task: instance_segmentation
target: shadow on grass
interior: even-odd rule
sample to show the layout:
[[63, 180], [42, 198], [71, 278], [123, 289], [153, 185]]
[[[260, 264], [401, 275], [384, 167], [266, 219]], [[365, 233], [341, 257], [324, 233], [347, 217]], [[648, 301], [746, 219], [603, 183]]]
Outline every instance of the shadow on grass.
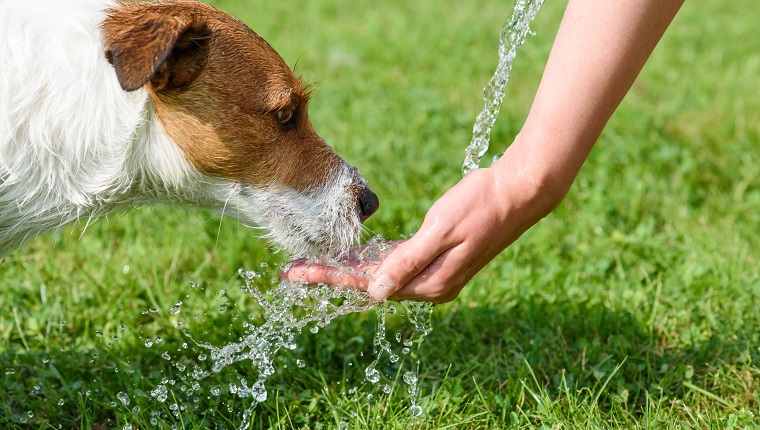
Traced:
[[[661, 324], [670, 315], [666, 314], [653, 322], [648, 312], [636, 313], [625, 310], [612, 310], [600, 303], [594, 304], [548, 299], [534, 295], [514, 301], [509, 307], [448, 307], [439, 312], [434, 334], [425, 348], [425, 361], [437, 378], [453, 363], [447, 379], [461, 379], [465, 391], [477, 389], [479, 393], [497, 400], [512, 399], [511, 410], [515, 408], [515, 400], [524, 396], [523, 387], [527, 385], [557, 398], [569, 392], [581, 397], [588, 396], [596, 397], [601, 386], [607, 393], [598, 397], [598, 406], [602, 411], [622, 407], [634, 415], [644, 413], [648, 396], [682, 400], [700, 387], [717, 390], [707, 395], [714, 404], [729, 410], [749, 407], [756, 411], [758, 401], [753, 382], [760, 374], [757, 367], [759, 361], [757, 323], [750, 315], [738, 326], [723, 315], [715, 315], [708, 325], [704, 321], [683, 324], [676, 333], [665, 332]], [[726, 372], [734, 374], [718, 382], [718, 376]]]
[[[527, 397], [525, 389], [543, 392], [551, 401], [571, 392], [581, 402], [591, 398], [602, 412], [621, 408], [634, 416], [643, 414], [649, 395], [683, 400], [698, 387], [707, 387], [725, 409], [757, 406], [751, 379], [757, 377], [758, 348], [757, 322], [748, 317], [738, 326], [716, 314], [709, 325], [683, 324], [679, 333], [663, 332], [661, 323], [668, 313], [653, 321], [650, 314], [610, 309], [607, 305], [532, 294], [503, 306], [439, 307], [434, 313], [434, 331], [421, 346], [422, 399], [431, 417], [444, 408], [441, 392], [466, 416], [488, 407], [496, 417], [522, 410], [538, 400]], [[148, 429], [154, 416], [192, 428], [220, 427], [220, 422], [235, 422], [247, 402], [230, 395], [218, 397], [207, 395], [211, 387], [225, 387], [241, 377], [254, 381], [256, 374], [247, 363], [203, 381], [204, 391], [185, 391], [194, 381], [180, 378], [176, 363], [197, 365], [198, 348], [180, 351], [188, 339], [177, 329], [162, 332], [163, 348], [146, 348], [141, 334], [125, 335], [119, 342], [86, 350], [47, 352], [9, 349], [0, 353], [0, 423], [5, 428], [46, 428], [43, 424], [62, 427], [110, 428], [130, 421]], [[282, 402], [293, 412], [288, 418], [305, 423], [331, 417], [331, 410], [319, 410], [343, 402], [352, 405], [346, 389], [364, 384], [364, 370], [371, 360], [374, 311], [339, 318], [317, 334], [301, 333], [295, 353], [283, 352], [275, 363], [279, 370], [267, 383], [271, 397], [257, 408], [262, 429], [276, 425]], [[228, 329], [231, 319], [223, 317], [207, 321], [220, 332], [216, 345], [235, 339], [240, 333]], [[170, 381], [178, 397], [159, 403], [149, 394], [161, 380]], [[387, 337], [392, 342], [396, 331], [408, 335], [410, 328], [403, 317], [390, 320]], [[720, 386], [711, 385], [721, 372], [749, 372], [750, 381], [742, 386], [740, 377], [722, 381]], [[390, 380], [398, 377], [400, 366], [410, 365], [403, 360], [397, 364], [385, 363], [383, 370]], [[189, 407], [180, 419], [170, 408], [174, 402]], [[406, 405], [404, 390], [398, 389], [394, 398], [398, 405]], [[128, 405], [119, 399], [120, 392], [128, 392]], [[171, 361], [161, 357], [167, 350], [175, 358]], [[306, 367], [296, 366], [297, 359], [305, 360]]]

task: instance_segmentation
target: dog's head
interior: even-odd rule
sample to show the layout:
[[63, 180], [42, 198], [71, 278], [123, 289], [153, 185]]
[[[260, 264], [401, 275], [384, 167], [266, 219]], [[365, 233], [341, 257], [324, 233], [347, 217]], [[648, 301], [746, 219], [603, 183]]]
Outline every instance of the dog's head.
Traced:
[[357, 171], [334, 152], [313, 128], [307, 114], [309, 91], [270, 46], [240, 21], [211, 6], [193, 1], [182, 0], [156, 3], [122, 3], [108, 11], [103, 26], [106, 59], [112, 64], [119, 82], [125, 91], [146, 90], [163, 131], [204, 179], [206, 186], [188, 199], [192, 203], [213, 208], [266, 229], [271, 240], [293, 254], [332, 252], [348, 245], [360, 235], [362, 222], [378, 208], [378, 200]]

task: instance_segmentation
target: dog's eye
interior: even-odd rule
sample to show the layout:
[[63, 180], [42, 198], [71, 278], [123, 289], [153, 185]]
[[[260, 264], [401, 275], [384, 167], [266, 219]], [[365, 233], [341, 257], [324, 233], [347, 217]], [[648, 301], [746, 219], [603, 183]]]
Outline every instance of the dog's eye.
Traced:
[[276, 115], [279, 122], [282, 126], [289, 126], [294, 125], [295, 121], [295, 110], [290, 108], [286, 108], [276, 111]]

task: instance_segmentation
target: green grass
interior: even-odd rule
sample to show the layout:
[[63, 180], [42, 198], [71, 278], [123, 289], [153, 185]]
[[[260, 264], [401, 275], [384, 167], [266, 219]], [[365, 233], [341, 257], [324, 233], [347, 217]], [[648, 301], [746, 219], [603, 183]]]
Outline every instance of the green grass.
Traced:
[[[282, 354], [269, 385], [269, 399], [255, 409], [252, 428], [335, 428], [344, 419], [351, 429], [650, 428], [751, 428], [760, 426], [760, 99], [760, 37], [753, 0], [687, 3], [607, 128], [564, 203], [482, 271], [453, 303], [436, 308], [433, 331], [423, 345], [420, 402], [427, 412], [422, 419], [409, 418], [404, 384], [395, 384], [389, 396], [365, 387], [356, 401], [347, 390], [362, 384], [364, 368], [369, 364], [375, 325], [375, 312], [341, 318], [318, 333], [299, 336], [297, 351]], [[171, 398], [162, 404], [148, 395], [160, 380], [178, 375], [163, 351], [197, 364], [197, 349], [181, 350], [187, 338], [173, 326], [180, 318], [191, 323], [195, 336], [221, 345], [238, 339], [241, 318], [253, 311], [251, 299], [241, 293], [237, 269], [280, 264], [286, 259], [232, 219], [219, 220], [207, 213], [169, 208], [143, 208], [87, 227], [73, 226], [57, 235], [40, 237], [0, 263], [0, 428], [151, 428], [154, 415], [169, 429], [234, 428], [246, 403], [234, 396], [209, 396], [210, 386], [225, 387], [250, 371], [246, 365], [205, 380], [197, 402], [174, 384]], [[481, 107], [480, 92], [495, 67], [497, 34], [512, 4], [492, 1], [280, 2], [219, 0], [213, 3], [246, 21], [310, 82], [319, 84], [309, 111], [315, 127], [346, 159], [359, 167], [381, 199], [381, 210], [367, 222], [369, 228], [391, 240], [413, 232], [434, 199], [456, 182], [474, 118]], [[492, 137], [494, 152], [504, 150], [525, 119], [565, 3], [547, 1], [532, 28], [538, 33], [520, 49], [500, 119]], [[390, 322], [390, 332], [410, 330], [398, 317]], [[187, 407], [176, 420], [168, 408], [175, 401]], [[222, 288], [233, 306], [220, 313]], [[164, 342], [147, 349], [143, 341], [159, 336]], [[116, 400], [122, 390], [132, 398], [128, 407]], [[182, 314], [172, 315], [168, 309], [182, 299]], [[385, 366], [391, 379], [399, 367]], [[34, 417], [20, 423], [29, 410]]]

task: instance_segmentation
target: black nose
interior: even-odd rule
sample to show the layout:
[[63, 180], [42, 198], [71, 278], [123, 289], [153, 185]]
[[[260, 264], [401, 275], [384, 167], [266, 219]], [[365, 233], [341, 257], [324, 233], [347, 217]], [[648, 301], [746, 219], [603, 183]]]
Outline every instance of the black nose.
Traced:
[[377, 195], [368, 188], [364, 187], [359, 191], [358, 201], [360, 216], [362, 222], [368, 218], [374, 213], [376, 212], [379, 207], [379, 201]]

